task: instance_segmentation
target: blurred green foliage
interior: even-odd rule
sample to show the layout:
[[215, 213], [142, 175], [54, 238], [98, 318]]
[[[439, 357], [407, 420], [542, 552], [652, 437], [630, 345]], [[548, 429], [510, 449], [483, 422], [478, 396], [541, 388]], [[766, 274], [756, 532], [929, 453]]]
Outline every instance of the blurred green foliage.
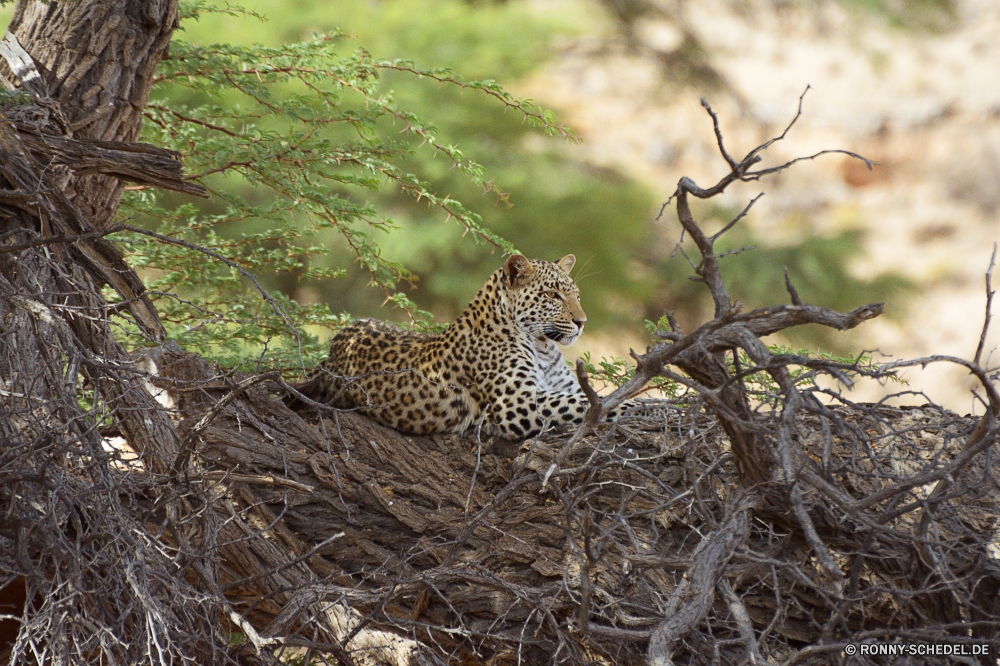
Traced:
[[[397, 170], [468, 206], [474, 229], [485, 233], [486, 244], [460, 242], [470, 224], [449, 222], [450, 211], [426, 205], [427, 195], [414, 198], [412, 189], [372, 171], [370, 182], [340, 183], [335, 192], [345, 202], [367, 206], [364, 242], [390, 270], [373, 271], [373, 260], [357, 262], [357, 248], [333, 222], [312, 229], [311, 243], [323, 250], [308, 257], [309, 272], [301, 269], [254, 271], [264, 284], [304, 301], [329, 303], [333, 311], [427, 324], [426, 310], [433, 307], [440, 320], [454, 316], [501, 261], [506, 238], [526, 255], [554, 259], [573, 251], [578, 257], [588, 294], [588, 312], [597, 324], [611, 320], [615, 303], [626, 291], [636, 303], [652, 292], [652, 282], [637, 283], [624, 273], [629, 260], [649, 238], [648, 221], [656, 203], [648, 189], [612, 171], [587, 167], [566, 157], [563, 139], [544, 139], [510, 103], [460, 86], [440, 84], [407, 62], [374, 70], [370, 96], [404, 108], [421, 122], [417, 144], [433, 136], [430, 150], [400, 141], [399, 134], [412, 122], [396, 113], [371, 116], [371, 99], [350, 111], [360, 116], [351, 129], [372, 133], [361, 138], [393, 149], [388, 159]], [[195, 132], [185, 147], [173, 129], [157, 132], [153, 125], [172, 128], [179, 114], [203, 123], [246, 112], [247, 96], [232, 89], [251, 85], [250, 97], [267, 98], [276, 108], [251, 110], [255, 132], [288, 133], [307, 107], [318, 113], [316, 91], [297, 85], [294, 75], [257, 85], [245, 80], [234, 86], [228, 71], [257, 57], [247, 43], [266, 43], [259, 57], [273, 59], [271, 69], [286, 66], [278, 51], [288, 52], [287, 61], [319, 57], [312, 34], [337, 34], [324, 42], [327, 58], [362, 47], [372, 58], [405, 56], [420, 63], [459, 68], [463, 76], [497, 76], [513, 81], [543, 63], [551, 36], [577, 31], [572, 13], [539, 12], [525, 3], [476, 4], [454, 1], [402, 0], [382, 3], [261, 1], [242, 2], [250, 14], [206, 12], [203, 3], [193, 4], [163, 68], [169, 73], [154, 89], [147, 136], [154, 143], [173, 145], [189, 154], [187, 165], [196, 173], [224, 170], [214, 189], [230, 203], [199, 205], [202, 212], [222, 216], [211, 225], [214, 233], [235, 241], [250, 234], [266, 235], [279, 192], [262, 185], [259, 169], [237, 168], [240, 162], [266, 159], [269, 141], [246, 140], [238, 160], [225, 144], [235, 138], [223, 132]], [[331, 121], [321, 131], [328, 150], [352, 137]], [[298, 205], [282, 208], [288, 228], [308, 226], [306, 213]], [[199, 47], [219, 35], [234, 36], [239, 46]], [[237, 199], [261, 207], [247, 215], [236, 214]], [[199, 63], [195, 80], [183, 80], [192, 63]], [[349, 26], [350, 36], [339, 35], [333, 21]], [[164, 211], [157, 210], [158, 229], [178, 222], [164, 222]], [[402, 307], [394, 311], [381, 307], [388, 298]], [[539, 110], [539, 116], [551, 126], [555, 117]], [[266, 24], [253, 14], [260, 10], [269, 14]], [[288, 40], [305, 38], [309, 41], [288, 47]], [[213, 155], [210, 163], [194, 153]]]
[[[157, 76], [142, 139], [183, 152], [187, 169], [214, 192], [206, 202], [152, 190], [128, 191], [121, 212], [147, 229], [173, 239], [169, 244], [138, 232], [121, 237], [134, 265], [142, 269], [169, 331], [181, 345], [231, 367], [257, 357], [261, 365], [286, 367], [324, 356], [323, 337], [353, 316], [371, 315], [428, 328], [455, 315], [511, 249], [550, 260], [571, 252], [578, 256], [576, 274], [592, 324], [636, 326], [636, 310], [655, 318], [665, 305], [703, 316], [708, 294], [686, 278], [691, 269], [680, 259], [663, 266], [651, 248], [650, 222], [658, 203], [646, 186], [615, 171], [589, 166], [572, 158], [572, 135], [549, 112], [510, 96], [492, 78], [515, 84], [545, 61], [554, 39], [592, 29], [604, 19], [584, 0], [547, 7], [546, 3], [407, 0], [359, 2], [352, 0], [243, 0], [243, 8], [193, 0], [183, 3], [181, 27]], [[782, 290], [781, 267], [787, 264], [805, 299], [833, 307], [852, 307], [870, 298], [870, 284], [849, 277], [843, 263], [861, 247], [856, 233], [832, 239], [811, 239], [796, 247], [759, 249], [725, 258], [723, 267], [736, 295], [750, 306], [771, 304]], [[737, 245], [754, 243], [740, 226], [727, 239]], [[893, 278], [881, 278], [886, 293], [903, 285]], [[274, 295], [263, 299], [249, 275]]]
[[956, 18], [957, 9], [955, 0], [839, 0], [840, 4], [848, 8], [856, 8], [868, 13], [882, 17], [895, 27], [911, 30], [941, 31], [951, 26]]

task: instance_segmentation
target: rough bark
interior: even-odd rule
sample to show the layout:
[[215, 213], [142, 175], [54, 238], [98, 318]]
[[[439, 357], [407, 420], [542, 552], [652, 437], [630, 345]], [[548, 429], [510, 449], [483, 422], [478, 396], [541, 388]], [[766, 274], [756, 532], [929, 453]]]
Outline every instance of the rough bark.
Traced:
[[[132, 142], [138, 137], [155, 70], [167, 51], [178, 20], [178, 0], [80, 0], [76, 2], [40, 2], [36, 0], [18, 1], [8, 30], [37, 63], [44, 86], [43, 93], [56, 103], [67, 134], [79, 139]], [[97, 228], [110, 224], [118, 207], [123, 185], [119, 179], [108, 175], [78, 174], [63, 185], [64, 193], [86, 219]]]
[[[114, 245], [102, 237], [117, 210], [123, 177], [192, 191], [181, 179], [178, 156], [150, 147], [123, 145], [137, 137], [153, 71], [165, 52], [177, 18], [177, 2], [83, 0], [71, 3], [19, 2], [4, 45], [5, 59], [13, 50], [30, 56], [6, 60], [4, 81], [23, 81], [31, 102], [0, 114], [0, 390], [0, 454], [5, 464], [19, 464], [18, 471], [7, 477], [1, 551], [17, 553], [5, 563], [5, 574], [16, 573], [42, 608], [61, 604], [85, 617], [99, 618], [102, 612], [60, 589], [99, 590], [113, 595], [133, 611], [103, 611], [117, 617], [118, 641], [126, 640], [128, 627], [139, 633], [185, 614], [162, 605], [155, 581], [171, 564], [137, 532], [135, 519], [122, 510], [120, 497], [106, 491], [116, 485], [110, 467], [92, 464], [82, 478], [65, 478], [58, 470], [88, 460], [107, 460], [94, 417], [79, 401], [84, 382], [94, 389], [91, 400], [115, 421], [135, 448], [148, 450], [149, 469], [167, 472], [181, 447], [175, 426], [150, 394], [133, 361], [110, 332], [110, 310], [100, 291], [105, 283], [117, 290], [140, 327], [155, 339], [163, 330], [140, 280]], [[73, 624], [48, 632], [46, 644], [56, 660], [79, 661], [108, 640], [107, 623]], [[118, 565], [129, 568], [132, 584], [116, 585], [111, 570]], [[194, 654], [212, 654], [212, 646], [197, 638], [187, 648]], [[31, 649], [26, 643], [13, 651], [22, 655]], [[21, 637], [42, 635], [28, 628]], [[189, 626], [204, 627], [196, 617]], [[142, 660], [139, 651], [128, 658]]]
[[[33, 81], [33, 105], [19, 111], [18, 126], [6, 118], [0, 119], [0, 162], [6, 189], [32, 197], [15, 196], [5, 208], [16, 208], [3, 221], [1, 231], [9, 249], [0, 258], [2, 305], [5, 325], [22, 337], [11, 356], [0, 361], [0, 371], [13, 395], [24, 395], [25, 405], [8, 404], [11, 411], [32, 413], [33, 402], [56, 403], [71, 411], [76, 398], [66, 388], [75, 388], [79, 371], [97, 387], [98, 393], [121, 418], [121, 426], [136, 447], [144, 448], [154, 441], [166, 458], [176, 455], [178, 444], [174, 429], [145, 388], [140, 377], [121, 372], [133, 363], [111, 333], [100, 287], [107, 283], [119, 292], [138, 324], [152, 337], [162, 336], [162, 326], [140, 280], [115, 246], [97, 233], [112, 223], [122, 189], [122, 174], [136, 180], [138, 172], [123, 174], [135, 161], [121, 159], [122, 144], [136, 139], [141, 128], [141, 112], [148, 100], [153, 71], [166, 51], [177, 20], [177, 2], [126, 0], [102, 2], [84, 0], [71, 3], [18, 2], [8, 31], [33, 60], [39, 77], [20, 75]], [[151, 147], [130, 149], [131, 154], [177, 161], [175, 157]], [[164, 184], [162, 162], [139, 178]], [[45, 237], [72, 237], [76, 242], [25, 246]], [[36, 434], [52, 428], [43, 418], [31, 428]], [[16, 427], [8, 436], [25, 436], [25, 431]], [[54, 349], [70, 355], [66, 365]]]

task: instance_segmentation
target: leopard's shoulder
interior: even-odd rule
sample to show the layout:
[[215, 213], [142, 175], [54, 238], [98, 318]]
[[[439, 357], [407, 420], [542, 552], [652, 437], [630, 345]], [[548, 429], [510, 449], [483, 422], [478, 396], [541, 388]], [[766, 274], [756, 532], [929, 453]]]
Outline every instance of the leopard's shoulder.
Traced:
[[465, 432], [475, 427], [513, 440], [536, 434], [549, 423], [581, 423], [588, 403], [563, 358], [561, 347], [573, 343], [582, 332], [587, 319], [580, 302], [580, 290], [569, 275], [576, 258], [571, 254], [556, 262], [528, 259], [515, 253], [485, 283], [459, 317], [440, 334], [416, 333], [376, 319], [359, 319], [344, 327], [332, 340], [328, 358], [306, 383], [316, 399], [339, 406], [356, 408], [388, 426], [410, 433]]

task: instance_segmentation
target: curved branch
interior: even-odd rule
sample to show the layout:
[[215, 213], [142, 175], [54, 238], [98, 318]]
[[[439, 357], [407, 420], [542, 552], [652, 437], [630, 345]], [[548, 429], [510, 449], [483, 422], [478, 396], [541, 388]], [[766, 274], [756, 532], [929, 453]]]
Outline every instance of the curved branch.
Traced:
[[715, 599], [715, 588], [729, 559], [746, 539], [749, 533], [750, 513], [758, 500], [754, 493], [736, 494], [733, 499], [726, 517], [715, 531], [703, 539], [692, 556], [692, 564], [668, 601], [664, 619], [651, 635], [647, 653], [650, 666], [672, 666], [672, 644], [686, 634], [704, 618]]

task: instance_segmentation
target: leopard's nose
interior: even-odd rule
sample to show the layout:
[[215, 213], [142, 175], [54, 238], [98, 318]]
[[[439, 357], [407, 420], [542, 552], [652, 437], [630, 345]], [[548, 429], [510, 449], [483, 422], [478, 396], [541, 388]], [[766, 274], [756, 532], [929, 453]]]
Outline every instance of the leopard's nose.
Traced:
[[573, 320], [577, 327], [581, 333], [583, 329], [586, 322], [586, 319], [575, 319]]

